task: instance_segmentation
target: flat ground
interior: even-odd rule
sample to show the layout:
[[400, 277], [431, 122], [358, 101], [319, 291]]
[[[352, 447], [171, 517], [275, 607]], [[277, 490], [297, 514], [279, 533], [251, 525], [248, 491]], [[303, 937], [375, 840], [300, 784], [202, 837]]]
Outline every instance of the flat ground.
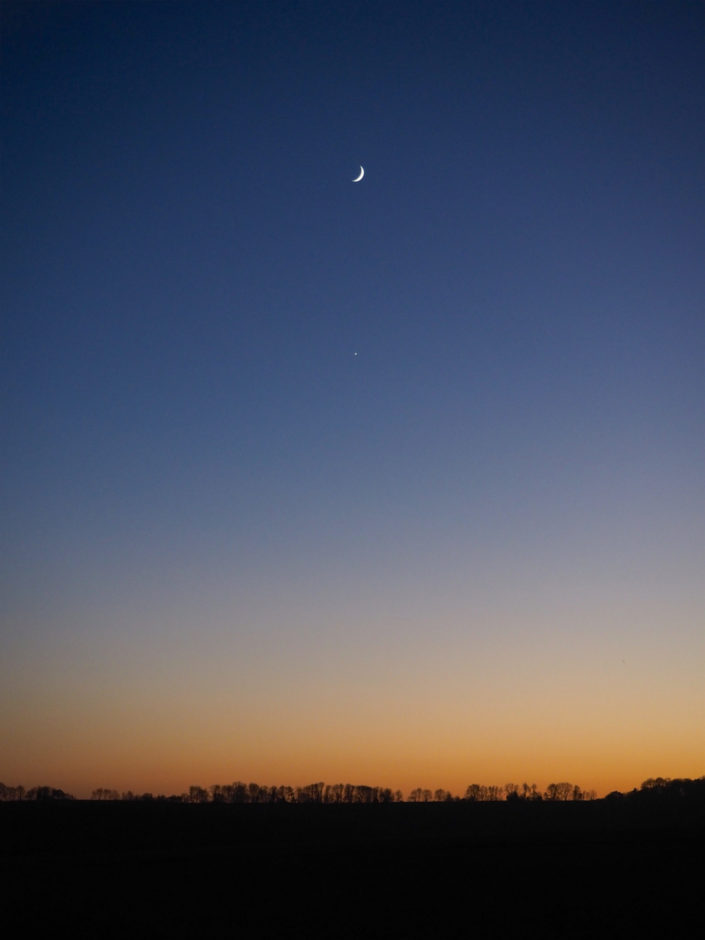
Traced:
[[705, 926], [702, 886], [705, 881], [705, 820], [701, 811], [672, 809], [661, 813], [600, 802], [581, 804], [396, 804], [384, 806], [186, 805], [158, 801], [151, 803], [1, 803], [0, 877], [7, 894], [2, 920], [12, 928], [5, 936], [52, 936], [65, 930], [71, 938], [210, 937], [257, 938], [493, 938], [530, 937], [593, 938], [665, 935], [673, 939], [696, 936]]

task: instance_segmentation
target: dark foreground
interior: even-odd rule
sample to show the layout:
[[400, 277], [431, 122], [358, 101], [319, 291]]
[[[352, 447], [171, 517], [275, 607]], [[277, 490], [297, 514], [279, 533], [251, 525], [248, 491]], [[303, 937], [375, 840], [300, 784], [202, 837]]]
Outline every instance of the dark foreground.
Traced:
[[701, 811], [654, 813], [597, 802], [527, 805], [492, 804], [394, 804], [385, 806], [225, 805], [187, 805], [167, 803], [9, 803], [0, 805], [0, 880], [6, 899], [1, 918], [5, 937], [67, 935], [73, 938], [366, 938], [498, 938], [531, 937], [592, 938], [644, 936], [693, 937], [704, 929], [705, 820]]

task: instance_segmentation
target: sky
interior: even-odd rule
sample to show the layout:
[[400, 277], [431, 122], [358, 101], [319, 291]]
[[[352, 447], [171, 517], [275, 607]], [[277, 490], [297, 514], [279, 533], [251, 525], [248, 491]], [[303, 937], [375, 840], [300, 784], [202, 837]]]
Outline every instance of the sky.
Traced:
[[650, 776], [695, 777], [705, 774], [704, 411], [705, 285], [705, 5], [698, 2], [485, 2], [246, 0], [237, 3], [7, 2], [2, 4], [2, 251], [2, 496], [0, 530], [0, 778], [8, 785], [51, 785], [85, 797], [95, 786], [170, 793], [235, 780], [296, 786], [319, 780], [409, 789], [566, 780], [599, 793], [633, 788]]

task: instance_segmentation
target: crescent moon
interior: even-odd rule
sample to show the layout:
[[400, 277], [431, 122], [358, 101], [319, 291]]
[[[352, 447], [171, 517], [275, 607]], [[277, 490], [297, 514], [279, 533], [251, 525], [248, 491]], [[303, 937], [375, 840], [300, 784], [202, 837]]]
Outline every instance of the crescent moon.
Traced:
[[360, 168], [360, 172], [358, 177], [352, 180], [354, 182], [358, 182], [362, 180], [364, 176], [364, 169], [361, 165]]

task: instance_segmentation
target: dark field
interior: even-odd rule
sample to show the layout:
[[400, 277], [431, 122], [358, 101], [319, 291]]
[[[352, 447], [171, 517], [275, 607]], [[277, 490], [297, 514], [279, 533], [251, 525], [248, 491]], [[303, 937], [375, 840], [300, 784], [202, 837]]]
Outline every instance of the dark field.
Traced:
[[107, 803], [1, 803], [0, 807], [4, 935], [49, 937], [67, 933], [69, 937], [436, 938], [581, 937], [693, 937], [705, 929], [705, 820], [700, 807], [651, 808], [609, 805], [607, 801], [529, 805], [452, 803], [346, 806]]

